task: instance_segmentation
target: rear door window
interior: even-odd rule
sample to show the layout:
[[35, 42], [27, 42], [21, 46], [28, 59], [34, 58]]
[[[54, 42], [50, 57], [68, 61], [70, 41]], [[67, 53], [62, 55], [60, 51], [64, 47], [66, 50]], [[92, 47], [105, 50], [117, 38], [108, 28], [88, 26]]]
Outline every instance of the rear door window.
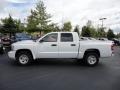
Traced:
[[73, 42], [73, 37], [72, 33], [61, 33], [61, 42]]

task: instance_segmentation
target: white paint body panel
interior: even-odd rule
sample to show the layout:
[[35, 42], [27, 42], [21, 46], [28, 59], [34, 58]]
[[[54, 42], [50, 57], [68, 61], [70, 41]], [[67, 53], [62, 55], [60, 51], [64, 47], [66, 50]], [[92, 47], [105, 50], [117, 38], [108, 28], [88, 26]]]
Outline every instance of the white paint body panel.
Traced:
[[[100, 57], [110, 57], [112, 54], [111, 47], [112, 43], [103, 42], [99, 41], [94, 41], [90, 40], [80, 41], [79, 40], [78, 34], [75, 32], [51, 32], [53, 33], [48, 33], [50, 34], [54, 33], [58, 33], [58, 38], [57, 42], [46, 42], [40, 43], [39, 41], [47, 35], [49, 35], [47, 34], [35, 42], [31, 40], [17, 42], [17, 43], [12, 44], [12, 46], [14, 49], [8, 53], [9, 57], [13, 59], [15, 59], [15, 54], [17, 50], [23, 49], [27, 49], [31, 51], [34, 59], [43, 58], [73, 58], [82, 59], [86, 50], [91, 49], [96, 49], [100, 51]], [[73, 37], [73, 42], [62, 42], [60, 41], [60, 37], [61, 33], [72, 33]], [[55, 44], [58, 46], [53, 46], [53, 47], [50, 45]], [[75, 46], [71, 46], [71, 44], [75, 44]]]
[[95, 49], [99, 50], [100, 54], [100, 57], [110, 57], [112, 54], [111, 47], [112, 43], [109, 43], [97, 41], [93, 41], [93, 42], [89, 40], [87, 41], [80, 41], [80, 45], [79, 54], [78, 58], [83, 58], [84, 54], [85, 51], [89, 49]]
[[[37, 47], [38, 47], [37, 50], [38, 54], [38, 58], [57, 58], [58, 57], [58, 42], [46, 42], [42, 43], [39, 43]], [[52, 44], [56, 44], [57, 46], [51, 46]]]
[[[73, 33], [73, 42], [61, 42], [60, 39], [61, 36], [59, 35], [59, 52], [58, 50], [59, 54], [59, 58], [77, 58], [79, 45], [79, 41], [78, 34], [77, 33]], [[75, 44], [75, 46], [70, 46], [73, 44]], [[59, 33], [61, 34], [63, 32]]]

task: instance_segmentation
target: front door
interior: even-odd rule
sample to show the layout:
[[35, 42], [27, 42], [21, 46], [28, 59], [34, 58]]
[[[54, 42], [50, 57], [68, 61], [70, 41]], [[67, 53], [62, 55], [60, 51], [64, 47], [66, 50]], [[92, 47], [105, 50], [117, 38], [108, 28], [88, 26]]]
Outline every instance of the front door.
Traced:
[[38, 51], [39, 55], [38, 53], [39, 56], [37, 57], [42, 58], [57, 58], [58, 56], [58, 33], [53, 33], [49, 34], [40, 40], [40, 42], [38, 47]]

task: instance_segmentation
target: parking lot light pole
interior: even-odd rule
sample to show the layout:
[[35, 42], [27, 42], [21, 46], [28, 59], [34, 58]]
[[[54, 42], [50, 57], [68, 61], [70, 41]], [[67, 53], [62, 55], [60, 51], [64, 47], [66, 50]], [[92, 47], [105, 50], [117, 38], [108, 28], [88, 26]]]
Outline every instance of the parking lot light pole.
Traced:
[[103, 21], [102, 22], [102, 29], [104, 24], [104, 22], [103, 24], [104, 20], [108, 19], [106, 18], [100, 18], [99, 20]]

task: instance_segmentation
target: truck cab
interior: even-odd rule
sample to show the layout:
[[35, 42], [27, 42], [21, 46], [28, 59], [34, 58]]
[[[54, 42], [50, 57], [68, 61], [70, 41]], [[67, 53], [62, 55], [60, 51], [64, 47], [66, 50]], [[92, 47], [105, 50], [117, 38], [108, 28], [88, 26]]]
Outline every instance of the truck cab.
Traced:
[[78, 54], [79, 42], [78, 34], [73, 32], [73, 33], [66, 32], [68, 33], [60, 32], [61, 33], [53, 32], [55, 33], [50, 33], [39, 39], [38, 42], [41, 44], [38, 44], [38, 48], [37, 48], [39, 55], [40, 58], [76, 58]]

